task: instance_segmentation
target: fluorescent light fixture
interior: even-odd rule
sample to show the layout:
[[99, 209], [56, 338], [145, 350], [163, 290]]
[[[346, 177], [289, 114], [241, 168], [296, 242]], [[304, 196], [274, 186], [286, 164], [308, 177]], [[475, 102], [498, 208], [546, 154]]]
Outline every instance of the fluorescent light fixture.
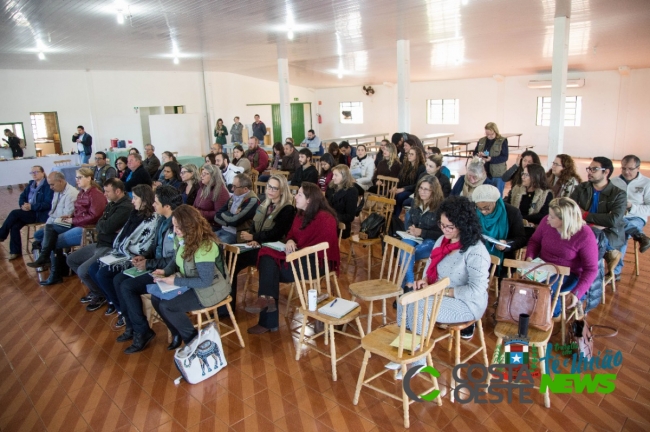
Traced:
[[39, 52], [38, 54], [38, 58], [41, 60], [45, 60], [45, 56], [43, 52]]
[[178, 65], [179, 63], [179, 58], [177, 57], [175, 57], [173, 61], [174, 63], [174, 64]]
[[289, 30], [287, 34], [287, 36], [289, 40], [293, 40], [294, 38], [294, 32], [291, 30]]
[[342, 79], [343, 77], [343, 75], [340, 71], [338, 74], [338, 79]]
[[124, 16], [121, 10], [118, 10], [117, 17], [117, 23], [120, 24], [124, 24]]
[[[528, 88], [535, 89], [550, 89], [552, 86], [552, 80], [532, 80], [528, 82]], [[566, 87], [569, 88], [579, 88], [585, 85], [585, 79], [568, 79]]]

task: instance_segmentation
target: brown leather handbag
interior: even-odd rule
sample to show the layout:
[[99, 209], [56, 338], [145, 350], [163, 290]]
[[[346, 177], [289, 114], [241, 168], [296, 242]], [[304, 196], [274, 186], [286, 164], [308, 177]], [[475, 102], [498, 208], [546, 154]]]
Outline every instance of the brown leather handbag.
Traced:
[[[543, 263], [534, 267], [524, 274], [521, 279], [506, 278], [502, 280], [501, 285], [499, 303], [496, 312], [496, 320], [499, 322], [507, 322], [518, 324], [520, 314], [525, 314], [529, 315], [529, 326], [543, 331], [547, 331], [551, 329], [553, 324], [551, 306], [552, 302], [551, 287], [559, 277], [559, 269], [556, 265], [549, 263]], [[532, 281], [524, 278], [530, 273], [544, 266], [554, 266], [556, 273], [556, 277], [546, 283]]]
[[[594, 337], [614, 337], [618, 334], [618, 330], [613, 327], [601, 325], [589, 325], [586, 320], [585, 314], [583, 309], [582, 302], [578, 302], [575, 318], [570, 324], [567, 329], [568, 336], [567, 338], [570, 342], [574, 343], [577, 348], [577, 354], [584, 356], [587, 360], [591, 359], [594, 351]], [[609, 330], [609, 334], [594, 334], [594, 328], [603, 328]]]

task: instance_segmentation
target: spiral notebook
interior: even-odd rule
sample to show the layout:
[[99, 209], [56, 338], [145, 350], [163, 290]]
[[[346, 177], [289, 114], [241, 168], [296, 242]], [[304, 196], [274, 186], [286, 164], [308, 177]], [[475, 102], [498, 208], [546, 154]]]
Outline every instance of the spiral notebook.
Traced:
[[346, 315], [352, 311], [360, 305], [358, 303], [341, 298], [336, 298], [322, 307], [318, 309], [320, 313], [331, 316], [335, 318], [339, 319]]

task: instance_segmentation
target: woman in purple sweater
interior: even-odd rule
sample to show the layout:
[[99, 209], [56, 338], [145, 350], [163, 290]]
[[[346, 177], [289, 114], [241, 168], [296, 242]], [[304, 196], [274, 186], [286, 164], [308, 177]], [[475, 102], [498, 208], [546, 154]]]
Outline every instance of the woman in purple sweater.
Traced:
[[[587, 226], [582, 218], [580, 207], [570, 198], [562, 197], [553, 199], [550, 203], [548, 216], [544, 217], [528, 243], [526, 257], [528, 261], [538, 257], [547, 262], [570, 268], [570, 275], [564, 278], [561, 292], [570, 291], [567, 300], [567, 308], [572, 308], [576, 306], [579, 299], [583, 297], [597, 276], [598, 268], [598, 248], [595, 236], [592, 230]], [[554, 312], [554, 317], [560, 316], [561, 304], [559, 300]], [[552, 286], [553, 294], [557, 288], [557, 283]]]

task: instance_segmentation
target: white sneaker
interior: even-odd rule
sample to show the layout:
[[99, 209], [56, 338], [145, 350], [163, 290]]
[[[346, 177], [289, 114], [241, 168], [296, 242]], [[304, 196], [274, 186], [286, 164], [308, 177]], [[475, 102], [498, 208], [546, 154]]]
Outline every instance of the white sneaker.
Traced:
[[385, 365], [386, 370], [387, 369], [394, 370], [399, 370], [401, 367], [400, 363], [390, 362]]

